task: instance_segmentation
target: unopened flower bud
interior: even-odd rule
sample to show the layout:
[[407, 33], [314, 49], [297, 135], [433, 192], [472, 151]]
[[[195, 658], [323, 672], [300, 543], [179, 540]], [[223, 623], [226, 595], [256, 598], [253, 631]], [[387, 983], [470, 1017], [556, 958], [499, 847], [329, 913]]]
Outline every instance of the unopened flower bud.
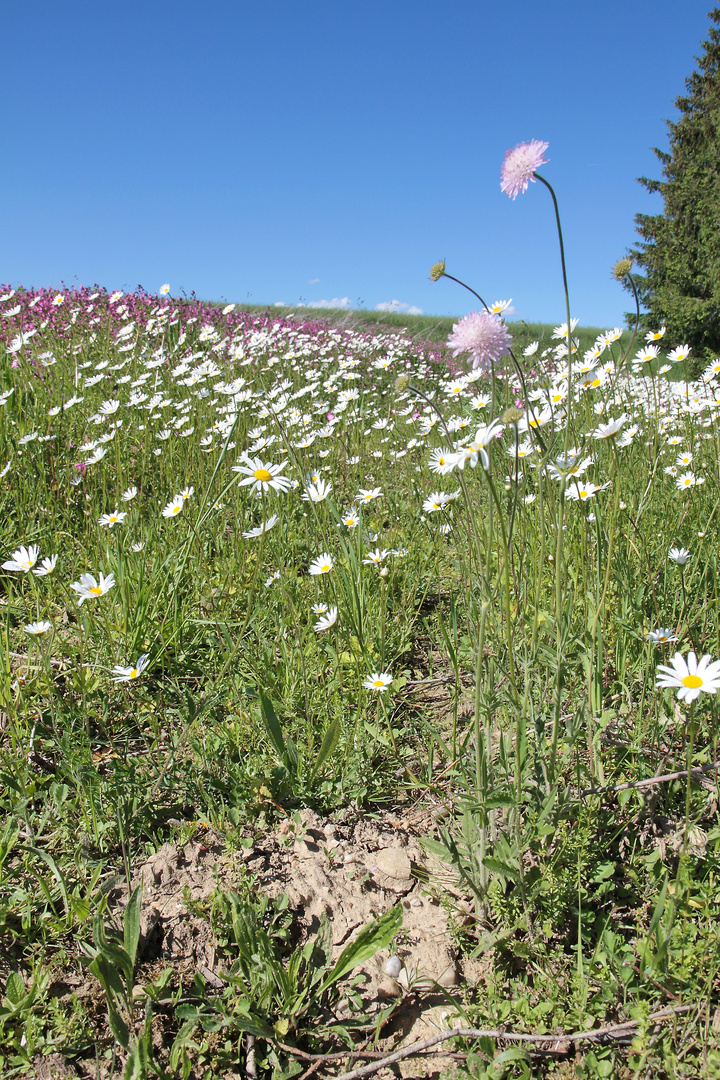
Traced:
[[433, 282], [437, 281], [444, 275], [445, 269], [445, 261], [443, 260], [431, 266], [430, 277]]
[[631, 259], [627, 257], [623, 257], [617, 262], [613, 268], [612, 272], [614, 277], [619, 281], [625, 278], [631, 271], [633, 263]]
[[522, 410], [516, 407], [509, 407], [503, 414], [501, 418], [502, 424], [509, 425], [517, 424], [522, 418], [524, 414]]
[[409, 377], [404, 374], [398, 376], [395, 382], [395, 391], [398, 393], [402, 393], [406, 389], [409, 384]]

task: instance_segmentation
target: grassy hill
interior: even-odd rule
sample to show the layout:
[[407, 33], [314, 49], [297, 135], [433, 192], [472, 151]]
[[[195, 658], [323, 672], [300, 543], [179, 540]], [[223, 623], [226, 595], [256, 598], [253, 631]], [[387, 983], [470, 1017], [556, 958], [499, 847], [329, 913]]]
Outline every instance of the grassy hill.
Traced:
[[[423, 340], [444, 344], [454, 325], [462, 315], [449, 316], [425, 314], [415, 315], [360, 309], [299, 307], [237, 304], [236, 310], [274, 313], [285, 318], [324, 320], [331, 324], [349, 329], [403, 332], [413, 340]], [[507, 323], [520, 350], [536, 339], [542, 346], [551, 343], [554, 324], [518, 320]], [[598, 335], [610, 327], [578, 326], [574, 334], [581, 342], [581, 352], [590, 347]]]

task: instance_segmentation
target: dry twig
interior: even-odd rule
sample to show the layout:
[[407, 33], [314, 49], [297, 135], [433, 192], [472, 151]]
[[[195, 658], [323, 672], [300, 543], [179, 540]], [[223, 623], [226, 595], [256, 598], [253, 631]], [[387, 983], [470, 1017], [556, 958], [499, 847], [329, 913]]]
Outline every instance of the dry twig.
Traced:
[[[550, 1035], [539, 1035], [458, 1027], [398, 1050], [384, 1058], [339, 1075], [333, 1080], [359, 1080], [401, 1060], [414, 1055], [450, 1039], [459, 1037], [476, 1039], [481, 1038], [501, 1039], [506, 1042], [538, 1044], [547, 1043], [554, 1044], [553, 1049], [557, 1049], [559, 1044], [569, 1045], [579, 1041], [597, 1042], [603, 1040], [619, 1039], [632, 1034], [639, 1025], [639, 1020], [624, 1023], [582, 1032]], [[648, 1020], [659, 1022], [690, 1010], [690, 1005], [671, 1009], [666, 1009], [651, 1015]]]

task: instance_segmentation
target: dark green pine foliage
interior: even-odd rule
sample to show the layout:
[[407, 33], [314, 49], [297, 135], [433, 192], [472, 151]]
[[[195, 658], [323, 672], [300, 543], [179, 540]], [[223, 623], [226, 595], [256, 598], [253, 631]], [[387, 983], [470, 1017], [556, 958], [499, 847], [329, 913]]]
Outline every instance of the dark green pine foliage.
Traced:
[[665, 180], [652, 180], [642, 177], [639, 181], [648, 191], [661, 193], [665, 211], [656, 215], [637, 214], [635, 219], [638, 232], [644, 241], [629, 253], [645, 273], [636, 277], [638, 292], [647, 313], [642, 320], [646, 328], [667, 327], [666, 341], [673, 344], [689, 343], [698, 355], [720, 352], [720, 31], [720, 8], [714, 8], [708, 16], [712, 23], [697, 69], [686, 81], [687, 95], [678, 97], [675, 103], [680, 115], [677, 121], [668, 121], [670, 153], [655, 148]]

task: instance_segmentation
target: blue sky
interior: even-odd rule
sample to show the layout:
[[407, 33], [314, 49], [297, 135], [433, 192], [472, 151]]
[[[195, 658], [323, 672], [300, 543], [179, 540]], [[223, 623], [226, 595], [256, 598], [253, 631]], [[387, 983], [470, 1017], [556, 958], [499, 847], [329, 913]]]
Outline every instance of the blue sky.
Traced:
[[366, 308], [393, 301], [436, 314], [460, 314], [472, 308], [471, 297], [448, 281], [431, 284], [428, 269], [439, 259], [491, 301], [512, 298], [517, 317], [553, 322], [565, 316], [551, 198], [537, 182], [514, 202], [499, 192], [499, 170], [506, 149], [533, 137], [550, 142], [545, 174], [558, 192], [565, 235], [573, 312], [583, 323], [610, 327], [620, 322], [628, 300], [610, 275], [610, 267], [635, 240], [634, 213], [659, 211], [662, 201], [645, 193], [635, 178], [661, 175], [651, 147], [668, 145], [665, 125], [708, 31], [707, 0], [600, 0], [490, 3], [483, 0], [344, 2], [285, 0], [101, 4], [73, 0], [63, 5], [3, 4], [0, 79], [4, 106], [0, 280], [27, 286], [90, 284], [154, 291], [167, 281], [173, 294], [256, 303], [340, 300]]

